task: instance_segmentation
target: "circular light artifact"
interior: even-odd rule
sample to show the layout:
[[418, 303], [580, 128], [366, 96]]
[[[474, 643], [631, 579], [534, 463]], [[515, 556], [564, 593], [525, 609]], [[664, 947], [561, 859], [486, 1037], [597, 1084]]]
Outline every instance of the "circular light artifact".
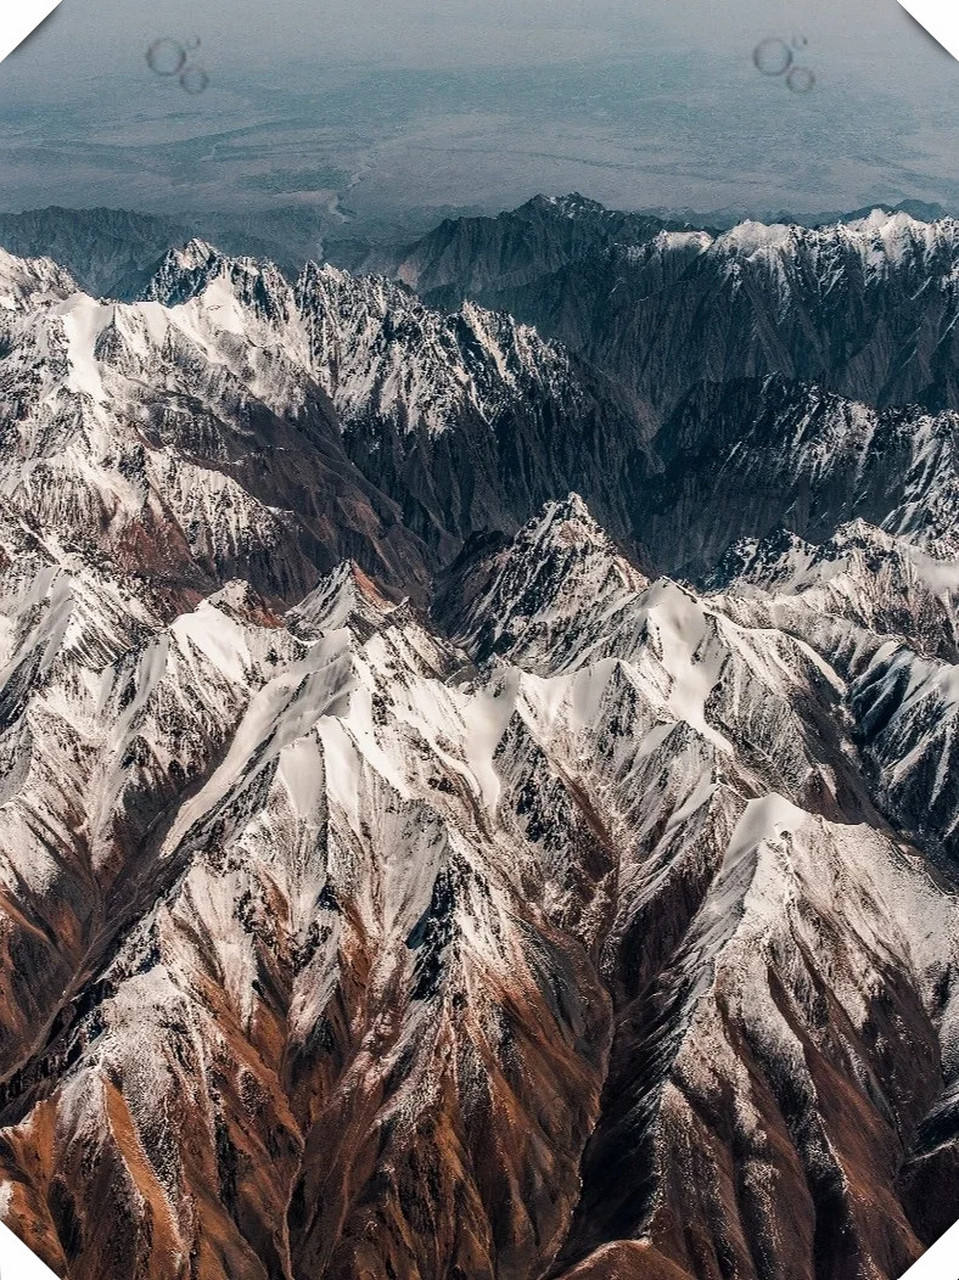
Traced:
[[779, 38], [769, 38], [760, 42], [754, 50], [753, 55], [754, 64], [761, 73], [771, 76], [778, 76], [784, 74], [791, 66], [793, 59], [792, 51], [785, 41]]
[[787, 87], [793, 92], [799, 94], [809, 93], [815, 87], [815, 77], [812, 71], [802, 66], [795, 66], [790, 69], [786, 79]]
[[205, 91], [209, 84], [209, 78], [206, 72], [201, 67], [190, 66], [185, 69], [180, 76], [180, 84], [185, 91], [193, 95], [198, 95]]
[[161, 39], [153, 42], [147, 51], [146, 59], [151, 69], [157, 74], [163, 76], [174, 76], [179, 74], [185, 66], [187, 55], [182, 45], [175, 41], [168, 39]]

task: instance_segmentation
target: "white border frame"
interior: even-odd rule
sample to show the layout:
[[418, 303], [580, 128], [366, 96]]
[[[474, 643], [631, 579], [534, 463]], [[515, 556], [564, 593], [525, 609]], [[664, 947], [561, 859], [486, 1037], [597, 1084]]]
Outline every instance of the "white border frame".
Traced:
[[0, 62], [4, 59], [26, 39], [59, 5], [62, 0], [6, 0], [0, 11]]
[[918, 22], [953, 56], [959, 58], [959, 7], [954, 0], [898, 0], [903, 8]]
[[0, 1222], [0, 1277], [4, 1280], [57, 1280], [55, 1274], [7, 1227]]

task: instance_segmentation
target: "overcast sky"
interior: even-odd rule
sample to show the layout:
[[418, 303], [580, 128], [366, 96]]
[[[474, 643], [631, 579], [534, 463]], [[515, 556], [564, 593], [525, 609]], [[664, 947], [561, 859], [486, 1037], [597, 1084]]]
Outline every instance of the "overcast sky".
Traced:
[[[333, 189], [357, 208], [397, 205], [506, 206], [533, 189], [574, 189], [623, 205], [820, 209], [909, 196], [938, 199], [959, 210], [959, 67], [890, 0], [395, 0], [64, 0], [52, 19], [0, 68], [0, 207], [99, 202], [169, 209], [246, 202], [326, 200]], [[152, 39], [201, 40], [193, 60], [210, 74], [210, 88], [195, 98], [149, 72], [143, 56]], [[814, 91], [801, 98], [754, 70], [750, 54], [760, 39], [805, 36], [806, 47], [794, 56], [817, 76]]]

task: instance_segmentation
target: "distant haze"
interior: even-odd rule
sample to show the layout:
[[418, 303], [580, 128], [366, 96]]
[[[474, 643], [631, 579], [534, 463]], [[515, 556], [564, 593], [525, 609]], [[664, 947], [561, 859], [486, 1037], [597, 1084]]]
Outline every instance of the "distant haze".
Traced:
[[[0, 68], [0, 208], [102, 204], [177, 213], [194, 209], [310, 207], [337, 225], [363, 227], [449, 209], [507, 207], [534, 193], [577, 190], [616, 206], [807, 212], [919, 197], [959, 209], [959, 67], [891, 0], [773, 1], [506, 0], [370, 3], [366, 0], [210, 0], [201, 6], [181, 0], [65, 0], [51, 20]], [[210, 88], [196, 97], [149, 71], [144, 55], [152, 39], [187, 40], [195, 34], [202, 43], [192, 59], [210, 74]], [[762, 76], [750, 60], [757, 42], [772, 35], [807, 39], [793, 56], [817, 77], [812, 93], [794, 95], [781, 77]]]

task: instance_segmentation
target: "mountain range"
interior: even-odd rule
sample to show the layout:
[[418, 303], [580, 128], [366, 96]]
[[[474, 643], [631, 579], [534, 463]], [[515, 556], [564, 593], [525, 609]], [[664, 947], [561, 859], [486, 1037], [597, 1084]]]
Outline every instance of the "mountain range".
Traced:
[[[646, 219], [644, 230], [603, 243], [536, 272], [516, 269], [516, 252], [499, 259], [499, 220], [466, 220], [444, 225], [418, 243], [397, 266], [398, 275], [436, 306], [453, 307], [466, 295], [485, 306], [506, 311], [562, 342], [613, 379], [634, 402], [636, 413], [654, 434], [686, 393], [698, 384], [779, 373], [883, 408], [915, 403], [933, 411], [957, 407], [955, 334], [957, 311], [955, 265], [959, 248], [959, 222], [950, 218], [927, 224], [906, 213], [875, 209], [866, 217], [819, 227], [748, 222], [722, 232], [670, 228]], [[557, 203], [555, 217], [573, 225], [605, 218], [589, 205], [568, 199]]]
[[[747, 224], [725, 231], [685, 227], [563, 196], [493, 219], [450, 220], [367, 275], [307, 261], [300, 269], [116, 221], [116, 252], [0, 258], [0, 1215], [64, 1280], [307, 1280], [893, 1280], [959, 1216], [959, 409], [952, 372], [959, 224], [885, 211], [819, 228]], [[127, 280], [116, 301], [70, 271], [79, 258], [98, 279]]]

